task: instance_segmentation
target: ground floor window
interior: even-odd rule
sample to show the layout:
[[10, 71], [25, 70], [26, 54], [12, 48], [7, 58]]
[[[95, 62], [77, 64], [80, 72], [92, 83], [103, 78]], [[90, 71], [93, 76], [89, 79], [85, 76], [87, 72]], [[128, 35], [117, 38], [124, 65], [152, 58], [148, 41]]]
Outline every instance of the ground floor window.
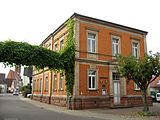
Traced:
[[89, 70], [88, 75], [89, 79], [88, 77], [89, 80], [88, 81], [88, 86], [90, 90], [95, 89], [96, 89], [96, 70]]

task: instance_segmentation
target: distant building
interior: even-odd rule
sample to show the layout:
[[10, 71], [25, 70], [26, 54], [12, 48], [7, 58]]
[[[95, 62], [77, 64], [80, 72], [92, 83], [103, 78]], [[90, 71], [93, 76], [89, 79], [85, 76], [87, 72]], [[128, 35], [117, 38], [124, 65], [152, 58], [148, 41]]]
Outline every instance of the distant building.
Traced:
[[5, 74], [4, 73], [0, 73], [0, 93], [6, 93], [7, 91], [7, 84], [5, 78]]
[[156, 80], [153, 81], [150, 85], [150, 91], [159, 92], [160, 92], [160, 77], [157, 77]]
[[33, 68], [31, 67], [24, 67], [23, 78], [23, 82], [22, 80], [23, 84], [23, 85], [27, 85], [32, 83], [32, 74]]
[[14, 90], [15, 89], [20, 87], [22, 82], [20, 81], [22, 81], [21, 78], [20, 74], [18, 72], [11, 70], [10, 70], [7, 76], [6, 80], [7, 82], [7, 86], [8, 92], [13, 92]]

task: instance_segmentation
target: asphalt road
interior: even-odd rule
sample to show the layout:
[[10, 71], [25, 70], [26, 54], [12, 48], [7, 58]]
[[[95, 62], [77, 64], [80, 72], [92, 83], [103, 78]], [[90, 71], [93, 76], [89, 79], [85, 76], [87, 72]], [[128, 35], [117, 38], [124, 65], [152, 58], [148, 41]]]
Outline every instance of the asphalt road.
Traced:
[[91, 117], [75, 116], [70, 115], [62, 113], [60, 113], [44, 109], [25, 102], [21, 100], [20, 100], [18, 96], [14, 96], [11, 94], [0, 94], [0, 120], [102, 120], [100, 119]]

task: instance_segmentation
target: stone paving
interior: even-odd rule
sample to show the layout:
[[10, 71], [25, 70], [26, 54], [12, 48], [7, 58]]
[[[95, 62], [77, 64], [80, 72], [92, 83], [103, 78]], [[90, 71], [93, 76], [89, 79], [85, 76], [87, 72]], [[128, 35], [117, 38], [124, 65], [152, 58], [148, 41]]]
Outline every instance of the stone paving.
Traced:
[[78, 116], [85, 116], [99, 118], [107, 120], [129, 120], [127, 119], [134, 120], [160, 120], [160, 103], [154, 103], [152, 108], [151, 106], [149, 110], [156, 113], [156, 116], [147, 117], [143, 117], [138, 115], [137, 112], [142, 111], [142, 108], [144, 107], [136, 107], [128, 108], [112, 109], [103, 108], [101, 109], [93, 109], [77, 110], [68, 110], [64, 107], [62, 107], [51, 105], [37, 101], [31, 100], [28, 98], [24, 98], [20, 96], [19, 98], [24, 101], [28, 103], [32, 104], [38, 107], [40, 107], [40, 109], [47, 109], [56, 112], [68, 114]]

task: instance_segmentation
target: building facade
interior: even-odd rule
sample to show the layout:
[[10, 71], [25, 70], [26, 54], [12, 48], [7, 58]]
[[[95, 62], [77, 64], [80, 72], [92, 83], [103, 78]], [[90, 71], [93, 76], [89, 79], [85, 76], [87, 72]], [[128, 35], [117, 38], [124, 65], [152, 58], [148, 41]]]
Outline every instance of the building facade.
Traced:
[[[86, 16], [80, 15], [75, 13], [70, 17], [75, 20], [74, 34], [76, 51], [75, 59], [75, 79], [74, 83], [73, 96], [70, 103], [70, 108], [74, 109], [93, 108], [104, 107], [129, 106], [137, 106], [142, 105], [141, 93], [139, 88], [132, 82], [128, 82], [124, 78], [120, 78], [117, 73], [115, 68], [117, 64], [115, 55], [120, 54], [124, 56], [132, 55], [138, 58], [144, 57], [144, 54], [147, 52], [146, 39], [147, 32], [133, 28], [93, 18]], [[46, 67], [45, 69], [37, 71], [36, 69], [33, 69], [33, 99], [52, 104], [62, 106], [66, 106], [67, 104], [66, 88], [65, 83], [65, 77], [63, 71], [56, 72], [48, 70]], [[43, 41], [42, 45], [47, 48], [56, 51], [58, 51], [64, 48], [67, 35], [67, 27], [63, 24], [58, 28]], [[148, 100], [149, 104], [152, 104], [150, 97], [148, 95]]]

